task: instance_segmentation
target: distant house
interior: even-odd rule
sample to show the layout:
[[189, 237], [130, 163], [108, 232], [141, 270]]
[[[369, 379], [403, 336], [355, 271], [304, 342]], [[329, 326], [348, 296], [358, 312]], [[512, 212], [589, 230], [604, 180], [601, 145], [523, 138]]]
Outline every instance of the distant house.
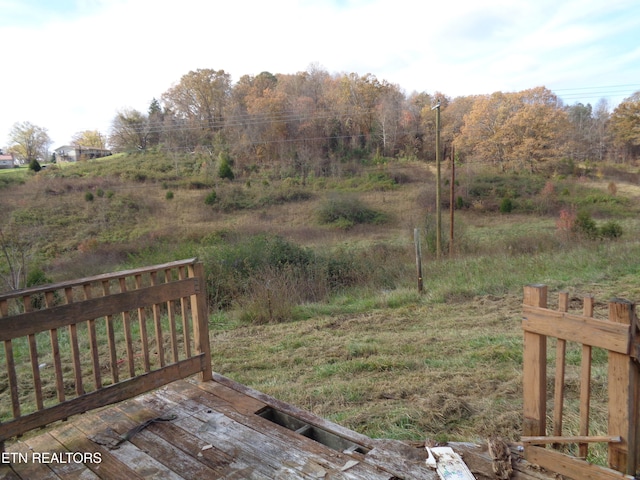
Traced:
[[55, 149], [55, 152], [57, 161], [75, 162], [81, 160], [87, 160], [109, 156], [113, 153], [110, 150], [70, 145], [66, 145]]
[[0, 152], [0, 169], [15, 168], [13, 167], [17, 166], [13, 155], [11, 154], [1, 154]]

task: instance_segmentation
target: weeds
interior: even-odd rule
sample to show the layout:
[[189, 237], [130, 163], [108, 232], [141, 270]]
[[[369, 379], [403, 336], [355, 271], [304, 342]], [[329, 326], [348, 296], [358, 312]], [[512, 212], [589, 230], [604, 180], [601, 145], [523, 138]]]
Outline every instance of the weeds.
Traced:
[[360, 200], [357, 197], [349, 195], [333, 195], [326, 200], [320, 206], [317, 212], [318, 221], [322, 224], [328, 224], [343, 229], [348, 229], [358, 224], [371, 224], [378, 225], [384, 223], [387, 219], [386, 215], [368, 207]]
[[[625, 182], [638, 176], [615, 171], [615, 193], [606, 180], [495, 174], [462, 167], [456, 202], [455, 258], [437, 261], [432, 256], [434, 192], [432, 175], [424, 164], [365, 166], [359, 161], [331, 166], [345, 176], [309, 174], [303, 186], [294, 177], [284, 181], [277, 170], [237, 168], [234, 183], [218, 178], [212, 164], [188, 155], [175, 158], [152, 155], [128, 155], [61, 168], [50, 168], [32, 177], [26, 185], [2, 189], [3, 215], [23, 238], [33, 239], [34, 259], [48, 276], [60, 279], [196, 256], [205, 264], [210, 305], [214, 369], [232, 378], [369, 435], [404, 439], [475, 440], [494, 433], [516, 441], [521, 432], [521, 287], [529, 283], [547, 283], [551, 290], [573, 288], [610, 296], [639, 296], [640, 248], [636, 242], [635, 184]], [[598, 402], [607, 396], [601, 354], [594, 350], [594, 435], [605, 425]], [[416, 293], [412, 231], [418, 226], [428, 236], [424, 257], [424, 294]], [[573, 229], [580, 210], [588, 213], [595, 223], [599, 239], [619, 239], [615, 242], [582, 240]], [[568, 349], [567, 372], [579, 367], [579, 354]], [[510, 215], [495, 215], [503, 198], [513, 200]], [[205, 205], [205, 197], [216, 190], [214, 205]], [[86, 191], [96, 194], [93, 202], [82, 201]], [[176, 193], [171, 202], [164, 201], [167, 190]]]

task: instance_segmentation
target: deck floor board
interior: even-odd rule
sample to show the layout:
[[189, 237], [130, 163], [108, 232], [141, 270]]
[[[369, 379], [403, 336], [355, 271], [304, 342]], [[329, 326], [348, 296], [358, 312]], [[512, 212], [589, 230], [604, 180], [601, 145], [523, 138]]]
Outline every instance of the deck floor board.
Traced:
[[[155, 390], [108, 407], [82, 414], [6, 445], [6, 451], [24, 455], [36, 452], [78, 452], [100, 456], [100, 462], [63, 463], [17, 462], [0, 464], [0, 480], [98, 480], [143, 479], [194, 480], [198, 479], [255, 480], [321, 479], [344, 480], [437, 480], [437, 474], [425, 466], [426, 451], [397, 441], [371, 439], [215, 374], [217, 380], [202, 383], [194, 380], [180, 380]], [[292, 431], [291, 425], [275, 423], [257, 413], [267, 409], [280, 411], [311, 427], [339, 438], [337, 443]], [[109, 447], [108, 440], [119, 439], [148, 420], [167, 415], [175, 416], [170, 420], [150, 423], [113, 449]], [[354, 451], [342, 451], [342, 441], [359, 448]]]

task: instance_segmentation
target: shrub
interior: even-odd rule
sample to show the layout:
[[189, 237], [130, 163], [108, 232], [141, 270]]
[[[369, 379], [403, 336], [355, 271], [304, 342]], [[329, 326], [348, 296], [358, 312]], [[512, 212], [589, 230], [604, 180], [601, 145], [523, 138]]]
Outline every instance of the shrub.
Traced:
[[268, 269], [272, 272], [288, 268], [305, 271], [313, 256], [309, 250], [291, 243], [277, 236], [259, 235], [246, 238], [223, 235], [223, 237], [210, 239], [212, 243], [207, 250], [211, 259], [205, 262], [209, 286], [210, 302], [220, 308], [227, 308], [240, 296], [249, 290], [250, 279], [257, 273]]
[[582, 237], [589, 239], [593, 239], [597, 238], [599, 233], [596, 223], [588, 212], [584, 211], [580, 211], [576, 216], [575, 221], [573, 225], [573, 232]]
[[499, 211], [502, 213], [510, 213], [512, 212], [514, 208], [513, 202], [510, 197], [507, 197], [503, 198], [500, 204]]
[[468, 208], [469, 205], [462, 196], [457, 196], [455, 204], [455, 208], [458, 210], [465, 209], [463, 208]]
[[600, 227], [599, 232], [601, 237], [611, 239], [620, 238], [618, 237], [622, 236], [623, 230], [620, 224], [614, 221], [609, 221]]
[[335, 195], [326, 200], [320, 207], [317, 213], [318, 219], [322, 224], [332, 224], [342, 228], [349, 228], [357, 224], [378, 224], [383, 223], [387, 220], [385, 214], [376, 211], [368, 207], [356, 197], [352, 196]]
[[30, 287], [38, 285], [42, 285], [52, 283], [53, 280], [49, 277], [46, 274], [42, 269], [37, 267], [31, 270], [30, 270], [27, 276], [26, 281], [26, 286]]
[[233, 180], [235, 176], [231, 168], [229, 156], [225, 154], [220, 154], [220, 162], [218, 170], [218, 176], [223, 179]]
[[88, 191], [88, 192], [85, 193], [85, 201], [90, 202], [92, 202], [94, 200], [94, 196], [93, 193]]
[[173, 191], [170, 190], [166, 192], [165, 196], [166, 200], [172, 200], [174, 198], [174, 194]]
[[34, 172], [39, 172], [42, 168], [38, 161], [35, 159], [34, 159], [30, 161], [28, 166], [29, 170], [33, 171]]
[[214, 205], [217, 199], [217, 195], [215, 190], [212, 190], [205, 198], [204, 203], [209, 206]]

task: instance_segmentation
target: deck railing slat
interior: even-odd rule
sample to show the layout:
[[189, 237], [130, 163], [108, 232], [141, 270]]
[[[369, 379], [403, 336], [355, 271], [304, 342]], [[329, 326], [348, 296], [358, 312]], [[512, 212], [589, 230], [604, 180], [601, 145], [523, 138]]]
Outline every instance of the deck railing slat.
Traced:
[[[172, 361], [176, 363], [179, 359], [178, 350], [178, 342], [176, 329], [175, 316], [175, 301], [169, 300], [167, 303], [167, 310], [168, 320], [170, 332], [170, 336], [172, 356]], [[165, 269], [165, 283], [170, 283], [172, 278], [172, 269]]]
[[[154, 328], [156, 341], [158, 360], [161, 368], [165, 366], [164, 345], [164, 339], [162, 330], [160, 305], [158, 303], [154, 303], [152, 307], [153, 316], [154, 322]], [[158, 280], [157, 271], [150, 272], [151, 284], [153, 286], [158, 286]]]
[[[191, 355], [191, 342], [189, 333], [188, 310], [188, 298], [183, 296], [180, 300], [183, 331], [184, 344], [185, 354], [188, 359]], [[178, 275], [180, 280], [186, 279], [186, 270], [185, 266], [180, 266], [178, 269]]]
[[[50, 336], [50, 340], [54, 369], [56, 385], [56, 392], [58, 401], [61, 402], [65, 400], [64, 384], [58, 336], [58, 330], [56, 328], [49, 330]], [[45, 304], [49, 309], [54, 305], [55, 297], [53, 290], [45, 293]]]
[[[138, 316], [139, 326], [141, 345], [142, 347], [143, 363], [144, 372], [148, 373], [150, 370], [150, 359], [148, 339], [147, 333], [146, 312], [144, 307], [138, 307]], [[139, 290], [142, 288], [142, 274], [137, 274], [134, 276], [136, 289]]]
[[[119, 380], [118, 364], [117, 360], [116, 345], [113, 323], [113, 315], [107, 315], [105, 318], [105, 323], [109, 354], [110, 359], [109, 364], [113, 383], [117, 383]], [[102, 280], [102, 292], [103, 296], [110, 296], [110, 280]]]
[[[0, 447], [5, 439], [28, 430], [110, 402], [122, 400], [169, 382], [199, 372], [202, 379], [212, 379], [204, 273], [202, 265], [191, 260], [96, 276], [0, 295], [0, 342], [4, 343], [5, 363], [9, 387], [6, 395], [11, 397], [13, 419], [0, 422]], [[63, 367], [66, 362], [72, 364], [75, 395], [66, 387]], [[24, 392], [16, 379], [30, 370], [33, 382]], [[156, 347], [152, 356], [147, 321], [153, 318]], [[22, 403], [26, 395], [35, 396], [36, 411]], [[45, 403], [43, 387], [51, 388], [54, 379], [57, 396], [49, 395]], [[119, 370], [125, 360], [128, 364], [129, 378], [123, 380], [125, 369]], [[132, 323], [131, 312], [138, 312], [138, 329]], [[182, 314], [182, 335], [178, 335], [177, 317]], [[167, 329], [171, 346], [165, 345], [163, 330]], [[140, 373], [140, 362], [136, 365], [139, 350], [143, 372], [136, 376], [136, 366]], [[43, 352], [43, 335], [48, 335], [47, 346]], [[85, 386], [89, 376], [93, 381], [93, 388]], [[48, 352], [50, 346], [53, 366], [49, 365]], [[180, 350], [185, 351], [185, 358], [180, 360]], [[103, 375], [109, 376], [114, 382], [108, 383]], [[47, 365], [40, 364], [38, 359], [44, 359]], [[121, 321], [125, 339], [119, 329]], [[195, 348], [189, 346], [193, 337]]]
[[[90, 348], [92, 368], [93, 373], [94, 387], [97, 390], [101, 388], [102, 383], [98, 347], [95, 323], [95, 319], [89, 319], [87, 322], [87, 329]], [[83, 286], [84, 300], [92, 300], [91, 284], [85, 284]]]
[[[129, 372], [129, 377], [131, 378], [135, 376], [135, 368], [133, 348], [133, 343], [131, 331], [131, 320], [129, 311], [125, 309], [122, 313], [127, 359]], [[120, 293], [124, 293], [127, 291], [126, 284], [126, 277], [120, 277], [118, 280], [120, 291]]]
[[21, 414], [19, 398], [17, 378], [13, 353], [12, 339], [4, 341], [5, 358], [7, 370], [12, 406], [12, 413], [14, 418], [18, 418]]

